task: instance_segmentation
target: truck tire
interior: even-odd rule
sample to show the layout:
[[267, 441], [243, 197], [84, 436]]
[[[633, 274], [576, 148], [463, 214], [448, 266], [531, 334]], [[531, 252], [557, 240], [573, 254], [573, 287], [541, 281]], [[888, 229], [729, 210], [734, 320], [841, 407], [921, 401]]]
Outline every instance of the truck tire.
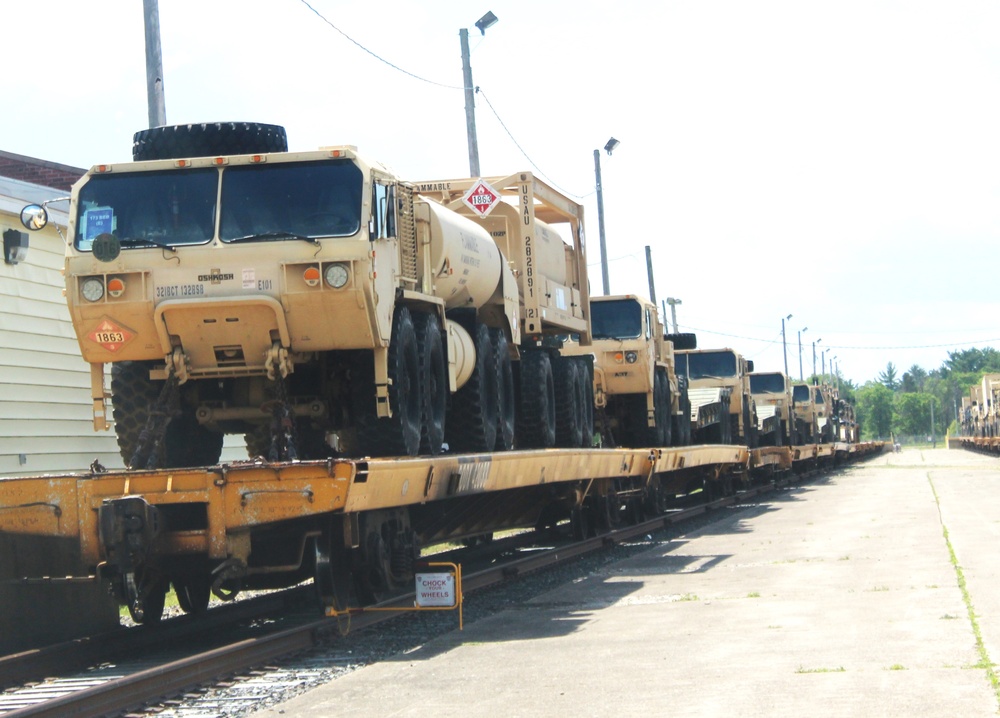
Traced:
[[200, 466], [211, 466], [218, 463], [223, 447], [224, 435], [220, 432], [211, 431], [199, 422], [192, 411], [187, 411], [169, 421], [166, 428], [161, 468], [176, 468]]
[[661, 440], [660, 447], [668, 447], [672, 445], [673, 437], [671, 414], [672, 400], [669, 380], [664, 369], [659, 369], [654, 376], [654, 398], [656, 402], [656, 416], [658, 435]]
[[579, 373], [577, 364], [569, 358], [559, 357], [555, 362], [553, 368], [554, 372], [556, 417], [556, 447], [575, 448], [580, 447], [582, 434], [580, 420], [581, 411], [578, 388], [579, 380]]
[[437, 455], [441, 452], [445, 434], [445, 428], [447, 401], [449, 391], [447, 370], [441, 326], [436, 316], [427, 312], [415, 312], [413, 316], [417, 340], [418, 355], [424, 395], [420, 449], [421, 454]]
[[594, 429], [594, 400], [592, 363], [588, 358], [582, 357], [573, 358], [578, 367], [578, 388], [581, 423], [581, 448], [589, 448], [593, 447]]
[[450, 450], [460, 452], [488, 452], [494, 450], [498, 420], [498, 391], [499, 375], [495, 365], [494, 351], [488, 326], [476, 321], [470, 332], [476, 352], [475, 367], [467, 383], [454, 395], [446, 423], [446, 435]]
[[219, 122], [156, 127], [136, 132], [133, 137], [133, 161], [172, 159], [211, 156], [287, 152], [287, 137], [283, 127], [275, 125], [244, 122]]
[[677, 333], [673, 334], [666, 334], [665, 339], [672, 342], [674, 350], [692, 350], [697, 349], [697, 343], [696, 334], [692, 333]]
[[356, 379], [352, 383], [352, 405], [356, 421], [359, 446], [363, 454], [374, 456], [416, 456], [420, 448], [421, 432], [422, 387], [420, 382], [417, 340], [410, 312], [406, 307], [397, 307], [395, 311], [388, 355], [389, 379], [388, 396], [392, 417], [378, 418], [376, 409], [373, 358], [366, 353], [359, 360]]
[[147, 363], [126, 361], [112, 364], [111, 371], [111, 398], [114, 427], [121, 457], [125, 465], [129, 465], [139, 445], [140, 435], [146, 425], [150, 405], [155, 401], [164, 382], [154, 382], [149, 377], [149, 367]]
[[555, 388], [550, 355], [544, 351], [529, 350], [523, 353], [520, 362], [520, 377], [518, 411], [516, 429], [518, 446], [525, 448], [549, 448], [555, 445], [556, 433], [555, 400]]
[[516, 401], [516, 395], [514, 387], [512, 362], [509, 350], [509, 344], [503, 329], [497, 328], [490, 328], [490, 336], [494, 351], [496, 369], [498, 376], [498, 392], [497, 396], [498, 404], [498, 419], [494, 451], [508, 451], [514, 449]]

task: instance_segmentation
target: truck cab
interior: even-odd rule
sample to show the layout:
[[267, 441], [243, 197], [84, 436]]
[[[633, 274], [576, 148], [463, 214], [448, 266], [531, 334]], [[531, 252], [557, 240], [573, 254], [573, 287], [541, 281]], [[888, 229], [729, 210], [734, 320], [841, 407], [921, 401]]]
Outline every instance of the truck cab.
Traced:
[[749, 377], [753, 369], [753, 362], [732, 349], [721, 349], [676, 351], [678, 374], [688, 377], [692, 427], [696, 442], [713, 443], [739, 443], [752, 448], [758, 445], [757, 419], [756, 406], [752, 396]]
[[795, 444], [794, 435], [795, 425], [791, 383], [787, 376], [779, 372], [762, 372], [750, 374], [751, 393], [756, 406], [758, 424], [759, 442], [760, 446], [790, 446]]

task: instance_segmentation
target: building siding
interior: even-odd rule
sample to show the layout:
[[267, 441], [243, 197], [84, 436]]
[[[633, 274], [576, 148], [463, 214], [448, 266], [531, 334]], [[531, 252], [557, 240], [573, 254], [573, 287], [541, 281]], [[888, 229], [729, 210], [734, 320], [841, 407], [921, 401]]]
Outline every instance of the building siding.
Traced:
[[[95, 432], [92, 424], [89, 365], [82, 360], [63, 294], [64, 243], [57, 230], [60, 225], [65, 233], [66, 213], [50, 210], [51, 224], [43, 230], [30, 233], [26, 261], [13, 265], [0, 261], [0, 477], [88, 471], [94, 460], [109, 468], [123, 467], [114, 431]], [[65, 195], [63, 187], [45, 187], [16, 179], [0, 178], [0, 234], [7, 229], [24, 230], [19, 221], [19, 208], [25, 204]], [[230, 461], [247, 458], [241, 437], [227, 437], [222, 459]], [[59, 167], [65, 181], [70, 168]]]

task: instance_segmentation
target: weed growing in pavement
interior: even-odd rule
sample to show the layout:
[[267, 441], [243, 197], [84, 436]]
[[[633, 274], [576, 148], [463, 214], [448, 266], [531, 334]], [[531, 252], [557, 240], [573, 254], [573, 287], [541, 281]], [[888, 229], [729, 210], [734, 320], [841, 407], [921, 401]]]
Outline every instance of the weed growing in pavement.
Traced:
[[945, 614], [939, 618], [941, 618], [941, 620], [955, 620], [959, 619], [959, 616], [949, 614]]
[[846, 669], [842, 666], [834, 668], [812, 668], [808, 669], [801, 666], [795, 671], [798, 674], [827, 673], [833, 673], [846, 672]]
[[900, 664], [894, 664], [891, 666], [889, 666], [887, 670], [894, 671], [895, 671], [907, 670], [906, 667]]
[[677, 601], [683, 602], [686, 601], [696, 601], [700, 600], [696, 594], [692, 594], [684, 594], [678, 597]]
[[758, 592], [751, 592], [746, 596], [749, 598], [758, 598], [760, 597], [760, 593]]
[[949, 532], [941, 514], [940, 500], [930, 474], [928, 471], [927, 478], [939, 512], [939, 520], [952, 565], [956, 573], [958, 583], [973, 631], [980, 660], [976, 667], [984, 670], [998, 700], [1000, 700], [1000, 683], [983, 641], [982, 635], [971, 600], [963, 570], [959, 564], [950, 537]]
[[839, 558], [840, 561], [846, 561], [851, 559], [850, 555], [846, 555]]

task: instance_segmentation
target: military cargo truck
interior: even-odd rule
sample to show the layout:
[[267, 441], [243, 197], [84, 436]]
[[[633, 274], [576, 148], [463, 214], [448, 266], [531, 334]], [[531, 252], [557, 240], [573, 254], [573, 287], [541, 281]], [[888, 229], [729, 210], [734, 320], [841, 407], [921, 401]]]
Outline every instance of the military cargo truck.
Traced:
[[792, 392], [795, 418], [795, 430], [799, 444], [819, 443], [817, 412], [811, 385], [804, 383], [795, 383], [792, 388]]
[[760, 446], [790, 446], [796, 444], [794, 433], [795, 425], [791, 382], [785, 374], [778, 372], [760, 372], [750, 374], [751, 393], [754, 400], [757, 413], [759, 442]]
[[[107, 399], [125, 465], [144, 468], [204, 465], [218, 461], [224, 434], [244, 434], [249, 453], [273, 459], [318, 458], [334, 455], [406, 455], [510, 449], [514, 446], [578, 446], [588, 442], [587, 409], [592, 402], [588, 362], [560, 357], [558, 336], [574, 332], [588, 345], [590, 330], [582, 208], [527, 172], [468, 181], [409, 183], [348, 145], [289, 153], [283, 127], [250, 123], [219, 123], [152, 128], [135, 134], [132, 163], [96, 165], [73, 187], [65, 271], [67, 301], [84, 359], [90, 363], [95, 429], [108, 429]], [[21, 219], [31, 229], [45, 223], [44, 207], [28, 206]], [[111, 364], [110, 393], [105, 386], [105, 366]]]
[[751, 392], [749, 375], [753, 370], [753, 362], [731, 349], [676, 351], [678, 374], [688, 377], [692, 428], [695, 443], [738, 443], [752, 448], [757, 446], [757, 416], [755, 404]]
[[569, 342], [563, 352], [578, 355], [592, 354], [594, 361], [594, 398], [597, 414], [595, 425], [605, 446], [656, 447], [691, 444], [687, 379], [677, 376], [674, 355], [674, 341], [694, 343], [694, 335], [666, 335], [656, 305], [637, 294], [591, 297], [592, 346], [588, 348]]

